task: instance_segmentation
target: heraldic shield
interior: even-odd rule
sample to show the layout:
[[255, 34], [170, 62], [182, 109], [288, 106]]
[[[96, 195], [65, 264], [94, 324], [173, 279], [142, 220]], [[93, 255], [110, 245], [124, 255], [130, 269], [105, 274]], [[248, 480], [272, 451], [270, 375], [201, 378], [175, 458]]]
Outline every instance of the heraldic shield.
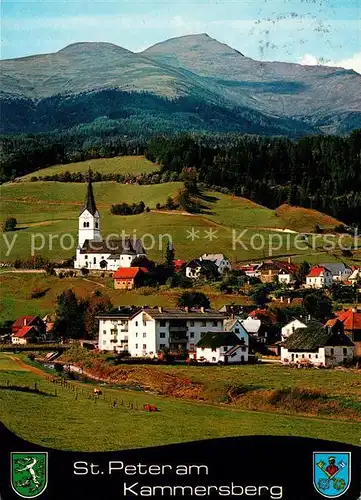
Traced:
[[48, 481], [48, 453], [44, 452], [13, 452], [11, 455], [11, 484], [13, 489], [20, 497], [29, 499], [37, 497], [45, 491]]
[[336, 452], [332, 453], [328, 452], [315, 452], [313, 455], [313, 481], [315, 489], [322, 495], [327, 498], [336, 498], [342, 496], [349, 488], [351, 480], [351, 453], [347, 452]]

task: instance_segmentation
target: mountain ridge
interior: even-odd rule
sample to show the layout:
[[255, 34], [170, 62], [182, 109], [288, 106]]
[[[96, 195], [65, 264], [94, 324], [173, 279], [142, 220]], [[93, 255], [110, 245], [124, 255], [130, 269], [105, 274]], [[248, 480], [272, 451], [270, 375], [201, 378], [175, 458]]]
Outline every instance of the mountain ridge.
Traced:
[[[54, 129], [53, 125], [46, 127], [47, 113], [51, 118], [58, 112], [51, 106], [39, 117], [36, 108], [54, 98], [66, 100], [70, 97], [82, 96], [83, 102], [86, 94], [110, 91], [143, 94], [170, 100], [189, 99], [199, 102], [200, 106], [222, 106], [226, 113], [255, 113], [267, 119], [291, 120], [307, 133], [312, 129], [317, 133], [347, 133], [361, 124], [361, 98], [357, 90], [361, 85], [361, 75], [351, 70], [325, 66], [304, 66], [293, 63], [256, 61], [205, 33], [172, 38], [155, 44], [140, 52], [133, 52], [110, 42], [75, 42], [61, 49], [57, 52], [1, 61], [0, 97], [6, 116], [2, 132], [43, 131]], [[29, 116], [29, 124], [34, 117], [34, 128], [28, 125], [26, 130], [19, 121], [19, 111], [22, 107]], [[99, 116], [106, 117], [109, 104], [99, 111]], [[206, 127], [213, 117], [208, 113]], [[196, 105], [191, 114], [196, 114]], [[63, 127], [64, 119], [58, 125]], [[224, 131], [224, 123], [219, 130]], [[201, 123], [195, 127], [203, 128]], [[115, 93], [112, 98], [118, 100]]]

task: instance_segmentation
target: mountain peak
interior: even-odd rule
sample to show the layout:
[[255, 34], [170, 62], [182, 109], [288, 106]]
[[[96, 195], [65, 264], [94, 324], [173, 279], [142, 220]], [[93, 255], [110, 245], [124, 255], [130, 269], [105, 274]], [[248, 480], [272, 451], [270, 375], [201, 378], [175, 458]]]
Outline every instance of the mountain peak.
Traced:
[[77, 42], [69, 45], [58, 51], [58, 55], [59, 54], [74, 56], [94, 55], [111, 54], [118, 54], [131, 53], [130, 51], [115, 44], [107, 42]]
[[198, 55], [205, 50], [215, 55], [228, 55], [235, 54], [243, 56], [239, 51], [213, 38], [208, 33], [200, 33], [198, 34], [192, 34], [171, 38], [163, 42], [158, 43], [145, 50], [144, 53], [148, 55], [175, 55], [180, 56], [181, 54], [185, 56], [191, 52], [194, 55]]

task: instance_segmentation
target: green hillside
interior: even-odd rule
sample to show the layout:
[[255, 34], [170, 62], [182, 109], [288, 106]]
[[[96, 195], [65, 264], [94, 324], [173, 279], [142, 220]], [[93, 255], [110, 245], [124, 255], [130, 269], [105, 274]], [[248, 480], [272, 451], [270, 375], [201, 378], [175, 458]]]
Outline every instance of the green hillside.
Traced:
[[35, 176], [40, 177], [53, 175], [63, 173], [67, 171], [73, 173], [77, 172], [86, 173], [90, 167], [93, 172], [98, 172], [104, 174], [116, 173], [117, 174], [133, 174], [150, 173], [158, 170], [159, 166], [151, 162], [142, 156], [120, 156], [122, 157], [92, 159], [87, 161], [72, 163], [61, 165], [55, 165], [47, 168], [41, 169], [19, 178], [22, 181], [30, 181], [31, 178]]
[[[195, 215], [177, 211], [155, 210], [157, 203], [164, 204], [169, 196], [174, 196], [183, 183], [178, 182], [150, 185], [126, 185], [113, 182], [100, 182], [93, 185], [98, 208], [101, 214], [101, 230], [104, 237], [111, 233], [121, 234], [123, 230], [128, 234], [145, 235], [144, 244], [151, 258], [161, 258], [169, 234], [173, 240], [178, 258], [189, 259], [206, 252], [224, 252], [233, 260], [260, 259], [268, 256], [279, 257], [293, 254], [297, 260], [306, 258], [311, 261], [325, 260], [325, 253], [322, 248], [322, 239], [310, 250], [297, 250], [293, 245], [298, 232], [312, 232], [317, 223], [330, 232], [339, 222], [316, 211], [295, 210], [285, 206], [275, 211], [265, 208], [246, 199], [210, 191], [203, 192], [199, 201], [203, 212]], [[4, 184], [0, 188], [2, 218], [13, 216], [18, 220], [18, 231], [4, 235], [10, 243], [15, 238], [11, 253], [7, 252], [6, 239], [1, 237], [1, 261], [9, 261], [30, 256], [32, 240], [38, 247], [38, 253], [53, 260], [71, 257], [75, 252], [77, 240], [78, 215], [84, 200], [86, 187], [83, 183], [37, 182], [18, 182]], [[123, 202], [132, 203], [142, 200], [152, 211], [132, 216], [117, 216], [110, 213], [110, 205]], [[281, 247], [273, 252], [269, 251], [270, 238], [274, 245]], [[62, 249], [59, 240], [62, 236], [67, 249]], [[242, 231], [247, 231], [242, 235], [241, 243], [235, 241]], [[328, 260], [334, 260], [336, 254], [327, 256]], [[190, 238], [189, 231], [193, 231], [194, 241]], [[262, 237], [265, 242], [262, 248]], [[252, 239], [254, 249], [250, 243]]]

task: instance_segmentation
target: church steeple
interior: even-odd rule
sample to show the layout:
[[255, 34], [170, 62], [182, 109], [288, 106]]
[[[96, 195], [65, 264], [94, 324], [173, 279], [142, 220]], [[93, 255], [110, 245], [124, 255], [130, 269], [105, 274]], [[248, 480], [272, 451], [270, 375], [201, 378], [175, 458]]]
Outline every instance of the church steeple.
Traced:
[[81, 211], [79, 216], [78, 237], [78, 244], [81, 249], [85, 241], [101, 241], [100, 226], [100, 218], [99, 213], [96, 206], [94, 194], [92, 184], [92, 173], [89, 168], [89, 174], [87, 190], [84, 205]]
[[81, 213], [82, 213], [86, 210], [92, 215], [94, 216], [96, 214], [97, 210], [94, 195], [92, 183], [92, 172], [90, 168], [89, 167], [88, 181], [87, 192], [84, 205]]

